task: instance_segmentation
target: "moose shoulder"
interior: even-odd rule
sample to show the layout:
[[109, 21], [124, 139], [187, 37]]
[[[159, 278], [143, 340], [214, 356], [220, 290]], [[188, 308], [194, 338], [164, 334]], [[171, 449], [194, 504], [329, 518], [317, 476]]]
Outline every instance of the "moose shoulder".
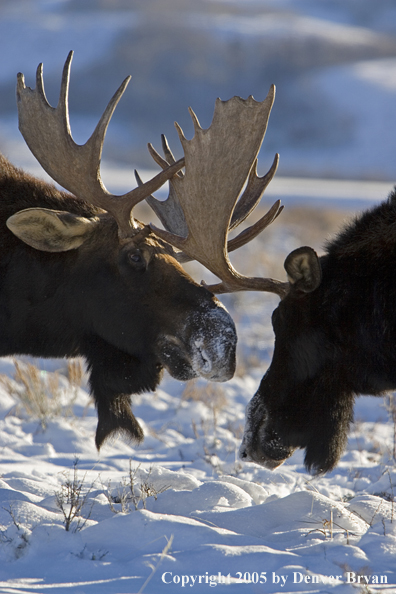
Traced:
[[25, 87], [23, 76], [19, 74], [17, 91], [20, 130], [33, 153], [52, 178], [75, 195], [57, 190], [54, 186], [33, 178], [10, 164], [5, 157], [0, 157], [0, 328], [0, 355], [25, 354], [42, 357], [86, 357], [90, 384], [98, 412], [96, 442], [98, 449], [109, 435], [120, 430], [135, 440], [142, 440], [143, 433], [131, 410], [130, 394], [154, 389], [160, 380], [164, 367], [176, 378], [184, 380], [200, 375], [215, 381], [223, 381], [232, 377], [235, 367], [236, 332], [231, 318], [212, 292], [189, 277], [178, 262], [173, 247], [132, 216], [133, 207], [175, 174], [184, 164], [184, 160], [172, 164], [153, 179], [123, 196], [111, 196], [104, 187], [99, 172], [101, 150], [108, 122], [126, 85], [125, 81], [109, 104], [93, 135], [85, 145], [77, 146], [71, 137], [68, 121], [67, 94], [71, 53], [65, 65], [58, 108], [51, 108], [45, 98], [41, 68], [37, 72], [36, 90]]
[[241, 457], [269, 468], [275, 468], [291, 455], [296, 448], [305, 448], [305, 466], [314, 473], [324, 473], [335, 467], [346, 445], [348, 429], [353, 418], [354, 397], [360, 394], [381, 395], [384, 391], [396, 388], [396, 358], [394, 346], [396, 342], [396, 285], [394, 271], [396, 263], [396, 190], [387, 201], [362, 214], [326, 246], [325, 254], [319, 258], [312, 249], [303, 247], [291, 253], [284, 262], [290, 283], [289, 290], [273, 313], [272, 321], [275, 334], [275, 345], [272, 362], [247, 410], [245, 431], [240, 453]]

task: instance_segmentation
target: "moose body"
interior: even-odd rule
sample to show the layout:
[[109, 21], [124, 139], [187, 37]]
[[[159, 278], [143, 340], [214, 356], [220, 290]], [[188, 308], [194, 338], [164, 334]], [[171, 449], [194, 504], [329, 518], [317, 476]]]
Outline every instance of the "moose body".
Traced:
[[[87, 362], [90, 384], [98, 412], [96, 443], [99, 448], [108, 435], [123, 430], [131, 439], [142, 440], [143, 433], [130, 409], [130, 394], [155, 389], [165, 367], [176, 379], [185, 380], [200, 375], [219, 381], [229, 379], [234, 373], [236, 336], [233, 321], [211, 292], [194, 282], [175, 259], [172, 248], [144, 226], [131, 238], [120, 239], [116, 220], [107, 213], [17, 169], [1, 156], [0, 169], [0, 356], [22, 354], [40, 357], [68, 357], [83, 356]], [[72, 221], [75, 216], [94, 222], [93, 229], [80, 247], [57, 252], [32, 247], [11, 232], [5, 224], [18, 212], [40, 213], [42, 208], [65, 214]], [[32, 220], [31, 227], [42, 225], [46, 223]]]
[[311, 248], [300, 248], [289, 255], [285, 262], [290, 284], [289, 290], [273, 313], [272, 319], [275, 336], [275, 344], [272, 362], [255, 395], [247, 407], [245, 432], [240, 452], [241, 457], [269, 468], [275, 468], [291, 455], [296, 448], [305, 448], [305, 466], [314, 473], [324, 473], [335, 467], [345, 447], [349, 426], [353, 419], [354, 396], [362, 394], [382, 395], [384, 391], [396, 388], [396, 283], [394, 271], [396, 266], [396, 190], [387, 201], [362, 214], [327, 245], [325, 255], [319, 258]]

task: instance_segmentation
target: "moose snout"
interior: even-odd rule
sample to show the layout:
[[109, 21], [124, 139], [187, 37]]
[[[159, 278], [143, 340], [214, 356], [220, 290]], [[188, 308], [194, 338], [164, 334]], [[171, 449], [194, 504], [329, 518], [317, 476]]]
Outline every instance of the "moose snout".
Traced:
[[202, 308], [199, 312], [195, 312], [183, 321], [183, 327], [178, 335], [164, 335], [158, 342], [159, 360], [174, 378], [184, 381], [200, 376], [211, 381], [222, 382], [231, 379], [235, 373], [236, 361], [236, 350], [237, 338], [235, 326], [227, 311], [223, 308], [218, 306], [213, 309], [207, 309]]
[[266, 407], [259, 391], [258, 390], [246, 408], [246, 419], [244, 433], [241, 445], [239, 451], [239, 458], [247, 462], [252, 462], [271, 470], [275, 469], [288, 459], [293, 453], [295, 449], [284, 442], [270, 421]]
[[239, 452], [239, 456], [242, 460], [255, 463], [268, 469], [273, 470], [285, 462], [294, 452], [295, 448], [285, 444], [277, 433], [272, 429], [268, 427], [265, 421], [253, 431], [249, 429], [245, 430]]
[[236, 350], [237, 338], [235, 326], [231, 318], [226, 310], [222, 308], [216, 308], [216, 309], [193, 314], [191, 326], [192, 329], [199, 328], [199, 330], [193, 330], [190, 338], [191, 360], [191, 366], [197, 374], [211, 381], [223, 382], [232, 378], [235, 372], [236, 360]]
[[247, 444], [242, 443], [239, 452], [239, 456], [243, 461], [255, 463], [268, 469], [273, 470], [283, 464], [288, 457], [294, 452], [290, 451], [279, 452], [278, 455], [280, 457], [275, 458], [268, 456], [259, 446], [253, 449], [246, 445]]

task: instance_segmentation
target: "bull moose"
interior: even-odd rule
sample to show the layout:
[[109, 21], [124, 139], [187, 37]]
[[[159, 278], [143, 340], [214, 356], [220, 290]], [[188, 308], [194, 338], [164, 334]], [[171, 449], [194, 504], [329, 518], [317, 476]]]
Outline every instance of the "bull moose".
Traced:
[[[215, 296], [238, 280], [246, 287], [261, 280], [249, 280], [235, 272], [228, 260], [226, 240], [228, 231], [242, 222], [257, 202], [276, 169], [277, 158], [266, 176], [259, 178], [252, 167], [261, 145], [273, 99], [273, 90], [262, 103], [234, 98], [225, 102], [217, 100], [212, 125], [208, 130], [202, 130], [193, 111], [195, 135], [189, 142], [177, 127], [186, 157], [176, 162], [163, 136], [164, 159], [149, 145], [150, 152], [163, 171], [143, 185], [138, 175], [138, 187], [122, 196], [114, 196], [107, 191], [99, 175], [103, 142], [109, 121], [129, 81], [125, 79], [110, 101], [90, 139], [83, 145], [77, 145], [71, 137], [68, 110], [68, 92], [72, 51], [64, 65], [59, 102], [55, 109], [46, 100], [41, 64], [37, 70], [35, 90], [25, 86], [24, 75], [18, 74], [17, 97], [20, 131], [33, 154], [47, 172], [66, 192], [16, 169], [5, 157], [0, 156], [0, 320], [0, 355], [25, 354], [41, 357], [85, 357], [90, 386], [99, 415], [95, 441], [98, 449], [110, 435], [119, 432], [139, 442], [144, 434], [131, 409], [131, 394], [156, 389], [164, 367], [177, 379], [186, 380], [200, 375], [212, 381], [224, 381], [232, 377], [235, 369], [236, 332], [232, 319]], [[180, 264], [195, 258], [218, 276], [224, 274], [224, 283], [211, 286], [195, 283]], [[229, 242], [228, 250], [235, 249], [250, 240], [277, 216], [280, 208], [278, 201], [260, 221]], [[140, 222], [131, 214], [135, 205], [146, 198], [165, 226], [165, 231]], [[170, 179], [169, 197], [161, 203], [150, 195]], [[249, 175], [247, 188], [239, 195]], [[209, 204], [212, 208], [208, 223]]]
[[325, 254], [319, 258], [311, 247], [300, 247], [288, 255], [284, 264], [289, 282], [282, 285], [276, 282], [270, 290], [282, 298], [272, 315], [275, 343], [272, 361], [255, 395], [247, 406], [245, 428], [239, 457], [271, 469], [278, 467], [298, 448], [305, 449], [305, 467], [314, 474], [320, 474], [333, 470], [346, 446], [349, 426], [353, 420], [354, 397], [361, 394], [381, 396], [386, 391], [396, 388], [396, 359], [394, 346], [396, 339], [396, 286], [392, 269], [396, 261], [396, 188], [386, 201], [361, 214], [325, 246]]

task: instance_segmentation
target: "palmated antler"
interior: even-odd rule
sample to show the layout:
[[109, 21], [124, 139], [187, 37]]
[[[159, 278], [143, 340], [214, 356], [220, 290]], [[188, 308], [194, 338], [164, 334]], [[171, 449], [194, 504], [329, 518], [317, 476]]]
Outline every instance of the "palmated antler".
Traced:
[[19, 128], [28, 146], [36, 158], [48, 174], [63, 187], [82, 199], [111, 213], [117, 221], [121, 236], [126, 237], [134, 233], [138, 226], [132, 215], [133, 207], [159, 188], [184, 165], [184, 158], [167, 167], [152, 179], [139, 187], [121, 196], [112, 195], [106, 189], [100, 176], [100, 164], [103, 144], [108, 125], [115, 109], [129, 82], [130, 76], [125, 79], [110, 101], [92, 135], [84, 145], [77, 145], [72, 138], [69, 121], [68, 102], [68, 93], [71, 63], [74, 52], [70, 52], [64, 66], [59, 101], [56, 108], [51, 107], [46, 98], [44, 90], [42, 63], [38, 67], [36, 77], [36, 88], [33, 90], [25, 85], [24, 74], [18, 73], [17, 97], [19, 120]]
[[[194, 137], [190, 140], [186, 139], [180, 126], [176, 125], [185, 155], [185, 175], [175, 175], [170, 181], [170, 194], [166, 202], [158, 202], [151, 196], [148, 201], [165, 227], [166, 231], [155, 228], [155, 233], [182, 251], [181, 261], [193, 259], [198, 261], [220, 278], [222, 282], [207, 287], [215, 293], [222, 293], [246, 290], [256, 290], [272, 292], [282, 297], [287, 293], [288, 284], [271, 279], [246, 277], [236, 272], [228, 257], [228, 252], [237, 249], [251, 240], [273, 222], [283, 208], [278, 200], [261, 219], [228, 242], [228, 232], [238, 226], [258, 204], [265, 189], [275, 174], [278, 163], [277, 154], [268, 173], [262, 177], [257, 176], [257, 157], [265, 134], [276, 88], [272, 86], [265, 100], [260, 103], [250, 97], [246, 100], [236, 97], [224, 102], [217, 98], [212, 123], [207, 130], [202, 129], [194, 112], [190, 109], [195, 131]], [[164, 160], [150, 145], [149, 150], [156, 162], [164, 168], [176, 161], [163, 137]], [[247, 184], [243, 194], [239, 197], [246, 180]]]

